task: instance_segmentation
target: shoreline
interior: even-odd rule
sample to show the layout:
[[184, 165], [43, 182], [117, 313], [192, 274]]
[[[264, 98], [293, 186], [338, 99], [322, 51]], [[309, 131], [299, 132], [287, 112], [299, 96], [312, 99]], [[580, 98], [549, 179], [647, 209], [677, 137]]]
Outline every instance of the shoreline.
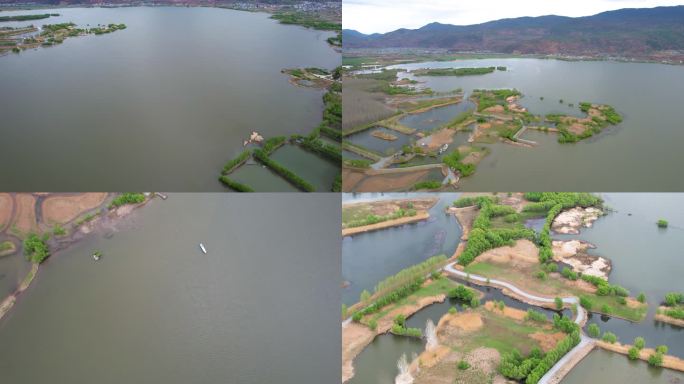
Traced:
[[[595, 340], [596, 346], [605, 350], [627, 356], [628, 352], [632, 345], [624, 344], [617, 342], [613, 344], [599, 340]], [[684, 360], [672, 355], [663, 355], [663, 361], [662, 368], [666, 368], [678, 371], [684, 372]], [[639, 356], [639, 360], [647, 362], [649, 356], [655, 352], [655, 349], [651, 348], [644, 348], [640, 350]]]
[[[125, 205], [112, 209], [107, 206], [115, 194], [111, 194], [106, 197], [98, 207], [83, 211], [76, 217], [64, 224], [66, 225], [77, 222], [82, 215], [104, 208], [108, 210], [105, 215], [98, 215], [90, 221], [86, 221], [73, 228], [70, 234], [57, 240], [51, 239], [52, 248], [48, 259], [56, 257], [61, 252], [66, 250], [72, 245], [78, 242], [90, 234], [95, 232], [101, 225], [104, 217], [114, 220], [119, 221], [127, 217], [133, 212], [149, 203], [154, 198], [154, 194], [146, 197], [145, 201], [138, 204], [130, 205]], [[0, 304], [0, 322], [8, 314], [15, 305], [20, 297], [31, 285], [35, 279], [40, 269], [40, 264], [36, 263], [32, 263], [30, 270], [14, 292], [5, 297]]]
[[421, 211], [412, 216], [402, 217], [397, 219], [389, 220], [373, 224], [362, 226], [342, 229], [341, 233], [343, 237], [356, 235], [358, 234], [404, 225], [426, 220], [430, 217], [429, 211]]

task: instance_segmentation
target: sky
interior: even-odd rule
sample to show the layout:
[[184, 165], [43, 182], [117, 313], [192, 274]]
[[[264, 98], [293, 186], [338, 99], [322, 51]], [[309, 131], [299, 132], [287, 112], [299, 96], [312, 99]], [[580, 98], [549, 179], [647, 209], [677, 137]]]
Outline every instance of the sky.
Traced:
[[357, 0], [343, 0], [343, 28], [357, 30], [363, 33], [383, 33], [402, 28], [416, 29], [432, 22], [459, 25], [468, 25], [506, 18], [528, 16], [557, 15], [575, 17], [593, 15], [604, 11], [625, 8], [648, 8], [658, 6], [683, 5], [684, 0], [358, 0]]

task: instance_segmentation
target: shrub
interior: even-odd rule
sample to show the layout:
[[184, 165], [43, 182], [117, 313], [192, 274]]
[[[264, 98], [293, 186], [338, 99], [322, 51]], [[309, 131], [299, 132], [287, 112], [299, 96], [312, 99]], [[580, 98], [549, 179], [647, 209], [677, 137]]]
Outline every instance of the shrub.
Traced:
[[463, 302], [470, 302], [474, 297], [473, 291], [467, 288], [463, 285], [459, 285], [448, 292], [448, 297], [451, 299], [455, 299], [459, 300]]
[[666, 220], [662, 219], [661, 219], [657, 221], [657, 226], [660, 228], [667, 228], [668, 226], [668, 222]]
[[467, 362], [463, 360], [462, 360], [458, 362], [457, 366], [459, 370], [465, 370], [469, 368], [470, 368], [470, 364]]
[[678, 292], [671, 292], [666, 294], [665, 299], [665, 305], [672, 307], [684, 302], [684, 293]]
[[594, 323], [591, 323], [587, 328], [587, 332], [590, 337], [594, 338], [598, 338], [600, 335], [600, 329], [598, 325]]
[[545, 272], [543, 271], [537, 271], [534, 276], [539, 279], [542, 280], [546, 280], [547, 276]]
[[617, 341], [617, 337], [614, 333], [610, 332], [605, 332], [603, 335], [602, 340], [604, 341], [612, 344], [616, 342]]
[[475, 297], [473, 297], [470, 302], [471, 309], [472, 308], [477, 308], [480, 304], [480, 302], [479, 298]]
[[635, 347], [640, 350], [641, 349], [643, 349], [645, 345], [645, 339], [642, 337], [636, 337], [634, 340], [634, 347]]
[[110, 209], [129, 204], [137, 204], [141, 203], [145, 200], [145, 196], [141, 193], [134, 193], [126, 192], [128, 193], [123, 193], [113, 199], [109, 206]]
[[646, 300], [645, 294], [642, 292], [637, 296], [637, 300], [641, 303], [644, 303]]
[[578, 278], [578, 274], [574, 271], [567, 267], [564, 267], [561, 273], [562, 275], [568, 279], [573, 280], [577, 280]]
[[609, 314], [612, 313], [612, 308], [606, 304], [603, 304], [601, 308], [601, 312], [605, 314]]
[[377, 328], [377, 320], [375, 319], [371, 319], [368, 324], [368, 325], [370, 329], [375, 331]]
[[668, 347], [665, 345], [660, 345], [656, 347], [656, 352], [665, 355], [663, 354], [667, 354], [668, 350]]
[[422, 181], [414, 184], [411, 188], [413, 190], [421, 190], [425, 189], [428, 190], [432, 190], [440, 188], [442, 186], [442, 182], [440, 181], [435, 180], [432, 180], [428, 181]]
[[563, 302], [561, 298], [559, 297], [555, 297], [554, 300], [555, 305], [557, 310], [561, 310], [563, 307]]
[[545, 322], [547, 319], [546, 315], [542, 312], [536, 311], [531, 308], [527, 310], [526, 319], [526, 320], [530, 320], [540, 322]]
[[448, 311], [449, 314], [456, 314], [458, 311], [456, 307], [452, 306]]
[[663, 355], [659, 353], [655, 352], [657, 353], [654, 353], [648, 357], [648, 364], [657, 367], [662, 366], [663, 360]]
[[631, 360], [635, 360], [639, 358], [639, 349], [638, 349], [635, 347], [631, 347], [628, 351], [628, 358]]
[[581, 296], [580, 299], [580, 305], [584, 308], [590, 312], [593, 306], [593, 303], [589, 298], [585, 296]]

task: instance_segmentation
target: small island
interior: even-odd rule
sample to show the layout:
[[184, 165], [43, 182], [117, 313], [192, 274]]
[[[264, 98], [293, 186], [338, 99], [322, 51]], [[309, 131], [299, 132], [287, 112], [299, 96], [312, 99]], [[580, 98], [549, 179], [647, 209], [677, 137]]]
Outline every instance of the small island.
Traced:
[[127, 28], [125, 24], [118, 24], [98, 25], [94, 27], [86, 28], [79, 28], [72, 22], [55, 24], [47, 24], [39, 28], [32, 25], [25, 27], [0, 27], [0, 53], [11, 51], [15, 53], [19, 53], [24, 50], [41, 47], [47, 47], [63, 43], [68, 38], [89, 35], [100, 35], [112, 33]]

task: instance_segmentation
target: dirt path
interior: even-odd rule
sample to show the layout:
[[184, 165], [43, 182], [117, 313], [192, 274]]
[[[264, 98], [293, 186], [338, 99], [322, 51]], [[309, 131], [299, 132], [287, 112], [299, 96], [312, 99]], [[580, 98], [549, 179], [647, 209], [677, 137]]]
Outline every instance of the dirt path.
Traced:
[[347, 228], [342, 229], [342, 236], [350, 236], [362, 233], [374, 231], [392, 227], [399, 226], [420, 221], [427, 220], [430, 216], [427, 211], [420, 211], [422, 212], [417, 212], [415, 216], [409, 216], [396, 219], [392, 220], [389, 220], [374, 224], [357, 227]]

